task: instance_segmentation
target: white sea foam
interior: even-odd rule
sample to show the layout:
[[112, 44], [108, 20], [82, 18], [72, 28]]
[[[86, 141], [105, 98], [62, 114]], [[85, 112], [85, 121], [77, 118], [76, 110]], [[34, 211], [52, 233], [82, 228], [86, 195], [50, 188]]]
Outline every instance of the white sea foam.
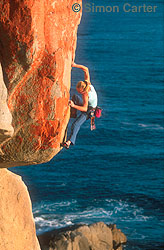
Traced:
[[[72, 201], [58, 202], [46, 205], [47, 204], [40, 204], [40, 211], [38, 214], [38, 208], [33, 210], [37, 231], [37, 233], [41, 233], [45, 231], [66, 226], [71, 225], [78, 223], [83, 223], [87, 224], [99, 221], [103, 221], [106, 223], [111, 223], [124, 222], [137, 222], [146, 221], [153, 218], [144, 215], [144, 210], [141, 208], [133, 204], [130, 204], [124, 201], [112, 199], [106, 199], [103, 203], [103, 207], [91, 207], [83, 211], [79, 211], [77, 201]], [[71, 209], [67, 208], [66, 205], [70, 206], [72, 205]], [[62, 210], [58, 209], [62, 207]]]
[[124, 126], [124, 127], [121, 128], [125, 128], [126, 125], [126, 127], [130, 128], [128, 127], [136, 126], [142, 128], [153, 130], [164, 130], [164, 127], [158, 124], [146, 124], [140, 123], [126, 122], [121, 122]]
[[58, 209], [71, 206], [71, 205], [76, 203], [78, 201], [74, 200], [71, 200], [73, 201], [64, 201], [52, 203], [44, 203], [36, 204], [34, 208], [33, 209], [33, 213], [36, 214], [40, 212], [41, 210], [46, 211], [53, 212], [54, 210], [54, 212]]
[[138, 126], [143, 128], [155, 130], [163, 130], [164, 128], [164, 127], [163, 127], [158, 124], [145, 124], [139, 123]]

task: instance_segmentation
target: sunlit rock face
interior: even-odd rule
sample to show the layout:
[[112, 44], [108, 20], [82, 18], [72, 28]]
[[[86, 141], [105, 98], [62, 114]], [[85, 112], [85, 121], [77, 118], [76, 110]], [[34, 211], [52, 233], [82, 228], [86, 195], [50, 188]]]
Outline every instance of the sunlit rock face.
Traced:
[[27, 188], [23, 182], [20, 176], [12, 173], [6, 169], [0, 169], [0, 228], [0, 250], [41, 250], [37, 239], [34, 221], [32, 213], [32, 207], [31, 202]]
[[[60, 149], [60, 143], [62, 142], [69, 118], [69, 109], [68, 105], [71, 75], [71, 63], [74, 58], [76, 45], [77, 34], [77, 30], [81, 17], [81, 10], [75, 13], [72, 8], [75, 0], [67, 0], [63, 1], [57, 0], [30, 0], [0, 0], [0, 58], [3, 72], [1, 80], [7, 91], [8, 98], [7, 105], [9, 116], [9, 133], [0, 140], [0, 167], [4, 167], [42, 163], [50, 160]], [[81, 5], [81, 0], [77, 1]]]
[[90, 225], [77, 225], [69, 226], [65, 228], [59, 229], [54, 230], [43, 234], [38, 237], [42, 249], [53, 250], [92, 250], [123, 250], [123, 244], [127, 242], [127, 238], [121, 230], [116, 228], [116, 225], [107, 225], [102, 222], [98, 222]]

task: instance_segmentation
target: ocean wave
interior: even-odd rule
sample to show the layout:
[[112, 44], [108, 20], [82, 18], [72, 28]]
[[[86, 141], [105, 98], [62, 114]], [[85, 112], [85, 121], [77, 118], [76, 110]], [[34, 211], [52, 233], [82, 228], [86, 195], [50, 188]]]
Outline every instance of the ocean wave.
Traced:
[[36, 203], [34, 208], [33, 209], [33, 213], [36, 214], [40, 212], [42, 209], [42, 211], [53, 212], [58, 211], [56, 210], [62, 208], [66, 207], [67, 208], [73, 204], [77, 203], [77, 201], [75, 200], [71, 200], [73, 201], [65, 201], [50, 203], [51, 202], [42, 203], [42, 202], [38, 204], [39, 203]]
[[164, 127], [158, 124], [148, 124], [140, 123], [126, 122], [122, 122], [120, 123], [124, 125], [124, 127], [121, 128], [125, 128], [125, 126], [127, 127], [132, 126], [136, 127], [136, 126], [140, 128], [154, 130], [164, 130]]
[[[109, 224], [109, 223], [116, 224], [123, 222], [144, 222], [153, 218], [144, 214], [144, 209], [136, 206], [137, 205], [127, 203], [127, 202], [121, 200], [107, 199], [103, 201], [103, 207], [89, 207], [82, 211], [80, 210], [77, 202], [73, 200], [73, 203], [69, 201], [52, 203], [53, 204], [40, 204], [40, 211], [38, 214], [38, 205], [36, 209], [34, 207], [34, 217], [36, 225], [37, 233], [39, 234], [52, 229], [64, 227], [70, 225], [77, 224], [88, 224], [99, 221], [102, 221]], [[59, 211], [57, 208], [62, 207], [63, 209]], [[66, 207], [66, 204], [71, 207]]]
[[164, 128], [164, 127], [163, 127], [158, 124], [145, 124], [139, 123], [138, 126], [143, 128], [155, 130], [163, 130]]

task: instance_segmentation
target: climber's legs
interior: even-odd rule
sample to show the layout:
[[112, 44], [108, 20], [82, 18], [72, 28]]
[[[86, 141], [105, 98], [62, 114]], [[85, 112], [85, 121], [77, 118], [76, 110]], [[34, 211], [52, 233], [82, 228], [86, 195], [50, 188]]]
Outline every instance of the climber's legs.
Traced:
[[75, 144], [76, 138], [76, 137], [81, 126], [86, 120], [87, 118], [87, 114], [86, 112], [82, 112], [80, 116], [74, 121], [71, 127], [71, 132], [68, 142], [68, 144]]
[[[75, 145], [76, 137], [81, 126], [86, 120], [88, 117], [88, 113], [86, 112], [81, 112], [81, 113], [75, 120], [72, 124], [71, 129], [71, 133], [67, 142], [64, 143], [63, 146], [68, 149], [70, 145], [71, 144]], [[73, 94], [72, 100], [75, 104], [81, 106], [83, 105], [83, 101], [81, 97], [80, 96], [75, 94], [74, 96]], [[71, 118], [76, 117], [76, 115], [77, 109], [71, 108]]]

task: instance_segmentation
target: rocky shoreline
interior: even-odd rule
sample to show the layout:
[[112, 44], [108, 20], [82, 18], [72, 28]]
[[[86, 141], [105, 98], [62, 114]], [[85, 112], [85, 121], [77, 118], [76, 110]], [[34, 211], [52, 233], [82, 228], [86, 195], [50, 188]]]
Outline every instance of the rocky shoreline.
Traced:
[[121, 230], [116, 228], [116, 225], [107, 225], [102, 222], [98, 222], [90, 225], [74, 225], [44, 233], [38, 237], [39, 242], [40, 244], [41, 250], [122, 250], [124, 245], [127, 241], [126, 236], [121, 231]]

